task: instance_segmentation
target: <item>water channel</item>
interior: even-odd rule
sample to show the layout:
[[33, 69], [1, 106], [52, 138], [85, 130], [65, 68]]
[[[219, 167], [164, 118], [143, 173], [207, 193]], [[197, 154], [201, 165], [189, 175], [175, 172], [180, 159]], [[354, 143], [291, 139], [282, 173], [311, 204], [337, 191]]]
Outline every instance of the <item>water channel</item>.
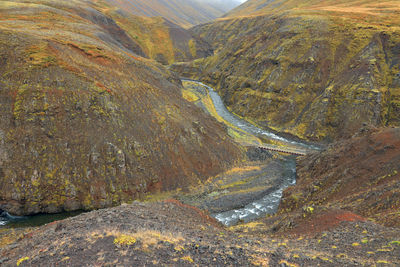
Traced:
[[[246, 222], [250, 221], [267, 214], [272, 214], [276, 212], [280, 202], [284, 190], [288, 187], [296, 183], [296, 160], [294, 156], [289, 156], [285, 159], [283, 176], [279, 185], [266, 193], [263, 197], [252, 202], [243, 207], [243, 208], [231, 210], [215, 214], [211, 214], [219, 221], [228, 226], [233, 225], [241, 221]], [[214, 89], [200, 82], [196, 81], [183, 79], [183, 81], [187, 81], [196, 83], [201, 87], [206, 88], [217, 112], [223, 119], [246, 132], [258, 137], [262, 137], [264, 139], [272, 139], [293, 147], [300, 147], [309, 150], [318, 150], [319, 148], [313, 145], [308, 144], [288, 139], [266, 130], [260, 128], [240, 118], [229, 111], [225, 106], [221, 98]]]

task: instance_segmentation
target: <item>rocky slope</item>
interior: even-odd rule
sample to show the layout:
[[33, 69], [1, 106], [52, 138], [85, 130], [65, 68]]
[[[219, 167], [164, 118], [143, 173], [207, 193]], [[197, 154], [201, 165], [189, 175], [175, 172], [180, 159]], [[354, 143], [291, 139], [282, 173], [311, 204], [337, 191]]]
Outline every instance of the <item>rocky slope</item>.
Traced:
[[[95, 211], [54, 223], [23, 233], [10, 230], [8, 245], [0, 244], [0, 265], [5, 266], [40, 266], [47, 265], [70, 266], [129, 266], [133, 265], [142, 266], [227, 266], [347, 266], [398, 266], [400, 262], [399, 230], [383, 228], [370, 222], [344, 223], [331, 231], [311, 237], [291, 238], [270, 237], [263, 233], [259, 235], [249, 232], [249, 225], [236, 227], [229, 229], [223, 228], [198, 209], [171, 200], [163, 203], [137, 203], [104, 210]], [[3, 234], [0, 232], [0, 238], [3, 242]], [[368, 240], [367, 244], [361, 241]]]
[[257, 231], [288, 235], [292, 234], [296, 235], [303, 234], [313, 235], [319, 232], [326, 231], [336, 227], [343, 221], [371, 221], [387, 228], [393, 227], [399, 228], [400, 216], [400, 128], [394, 128], [378, 129], [366, 127], [363, 131], [349, 140], [334, 143], [325, 151], [298, 159], [297, 184], [287, 189], [284, 193], [279, 212], [275, 215], [261, 220]]
[[188, 28], [196, 25], [214, 20], [240, 4], [240, 1], [234, 0], [157, 0], [149, 0], [145, 1], [137, 0], [105, 0], [109, 3], [119, 8], [120, 10], [141, 16], [154, 17], [163, 17], [172, 22], [181, 26], [181, 27]]
[[302, 159], [298, 163], [298, 184], [286, 192], [281, 206], [282, 210], [293, 210], [307, 206], [319, 205], [344, 209], [370, 219], [383, 225], [400, 228], [400, 128], [376, 129], [365, 128], [367, 132], [348, 140], [333, 144], [324, 152]]
[[220, 125], [181, 97], [180, 81], [160, 65], [144, 58], [145, 52], [113, 19], [102, 12], [98, 5], [88, 1], [0, 1], [0, 110], [0, 208], [15, 214], [27, 214], [108, 207], [137, 198], [143, 193], [187, 186], [220, 172], [241, 158], [242, 152], [230, 139]]
[[226, 103], [234, 112], [251, 120], [260, 125], [267, 125], [277, 130], [289, 132], [307, 139], [331, 141], [343, 137], [348, 137], [357, 132], [364, 122], [379, 126], [400, 124], [399, 111], [400, 79], [400, 21], [399, 17], [400, 5], [393, 1], [305, 1], [275, 0], [271, 1], [259, 0], [251, 0], [230, 13], [224, 19], [195, 27], [191, 30], [210, 42], [216, 51], [214, 56], [187, 64], [176, 65], [172, 68], [185, 75], [195, 78], [199, 78], [217, 88]]

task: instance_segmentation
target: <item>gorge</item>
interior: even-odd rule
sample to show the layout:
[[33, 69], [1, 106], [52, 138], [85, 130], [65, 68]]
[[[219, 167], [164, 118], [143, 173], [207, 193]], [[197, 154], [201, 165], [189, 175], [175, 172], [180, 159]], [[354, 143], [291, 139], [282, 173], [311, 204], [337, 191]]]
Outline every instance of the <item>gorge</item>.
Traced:
[[0, 266], [335, 266], [400, 266], [400, 261], [400, 15], [400, 1], [344, 0], [189, 0], [71, 0], [3, 0], [0, 6]]

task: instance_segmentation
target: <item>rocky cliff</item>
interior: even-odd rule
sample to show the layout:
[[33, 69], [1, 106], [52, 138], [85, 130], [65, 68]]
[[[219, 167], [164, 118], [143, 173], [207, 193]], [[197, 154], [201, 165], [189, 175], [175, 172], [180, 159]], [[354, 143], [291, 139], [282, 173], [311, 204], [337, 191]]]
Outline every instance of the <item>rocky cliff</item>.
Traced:
[[351, 136], [365, 123], [376, 125], [399, 125], [400, 65], [400, 20], [398, 14], [400, 8], [397, 2], [383, 1], [376, 3], [372, 1], [307, 1], [300, 3], [296, 1], [254, 1], [246, 3], [219, 21], [195, 27], [191, 30], [213, 45], [215, 52], [214, 56], [185, 65], [175, 65], [174, 69], [184, 74], [204, 81], [216, 87], [226, 103], [234, 112], [259, 124], [295, 134], [306, 139], [331, 141], [338, 138]]
[[181, 97], [180, 81], [160, 65], [144, 58], [145, 52], [112, 18], [104, 14], [97, 4], [86, 1], [63, 2], [55, 1], [0, 1], [0, 110], [0, 208], [15, 214], [28, 214], [69, 210], [102, 208], [133, 200], [145, 192], [177, 188], [182, 188], [223, 170], [241, 157], [240, 149], [227, 137], [223, 128], [212, 119]]

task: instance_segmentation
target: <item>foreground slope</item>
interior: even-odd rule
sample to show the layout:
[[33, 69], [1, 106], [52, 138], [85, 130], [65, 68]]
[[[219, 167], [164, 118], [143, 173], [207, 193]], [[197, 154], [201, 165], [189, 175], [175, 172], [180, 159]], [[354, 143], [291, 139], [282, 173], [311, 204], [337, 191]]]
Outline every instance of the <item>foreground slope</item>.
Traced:
[[27, 214], [107, 207], [135, 199], [145, 192], [184, 187], [221, 171], [240, 158], [241, 152], [226, 135], [223, 128], [181, 97], [179, 81], [161, 66], [140, 56], [146, 54], [115, 21], [98, 10], [96, 6], [87, 1], [48, 1], [0, 1], [0, 110], [0, 208], [15, 214]]
[[211, 21], [221, 16], [233, 8], [239, 5], [239, 1], [233, 0], [156, 0], [149, 0], [145, 1], [137, 0], [108, 0], [106, 1], [126, 12], [142, 16], [153, 17], [163, 17], [172, 22], [186, 28], [203, 23]]
[[189, 76], [202, 79], [218, 89], [226, 104], [236, 113], [252, 120], [261, 125], [267, 125], [278, 130], [289, 132], [308, 139], [328, 141], [342, 137], [348, 137], [355, 133], [365, 122], [379, 126], [400, 124], [399, 109], [400, 79], [400, 6], [396, 1], [327, 1], [251, 0], [218, 21], [196, 27], [192, 30], [211, 43], [216, 51], [215, 55], [206, 60], [184, 65], [175, 66], [175, 70]]
[[[41, 266], [45, 265], [72, 266], [133, 266], [195, 266], [347, 266], [398, 266], [400, 262], [400, 231], [396, 229], [386, 229], [370, 222], [344, 223], [326, 234], [313, 237], [289, 238], [271, 237], [263, 233], [256, 235], [245, 232], [250, 228], [240, 226], [230, 229], [224, 228], [197, 209], [172, 200], [162, 203], [137, 203], [104, 210], [95, 211], [44, 226], [25, 233], [17, 240], [3, 238], [0, 232], [0, 263], [4, 266]], [[367, 237], [368, 243], [360, 243]], [[13, 233], [18, 235], [18, 229]], [[357, 242], [359, 246], [352, 246]]]

